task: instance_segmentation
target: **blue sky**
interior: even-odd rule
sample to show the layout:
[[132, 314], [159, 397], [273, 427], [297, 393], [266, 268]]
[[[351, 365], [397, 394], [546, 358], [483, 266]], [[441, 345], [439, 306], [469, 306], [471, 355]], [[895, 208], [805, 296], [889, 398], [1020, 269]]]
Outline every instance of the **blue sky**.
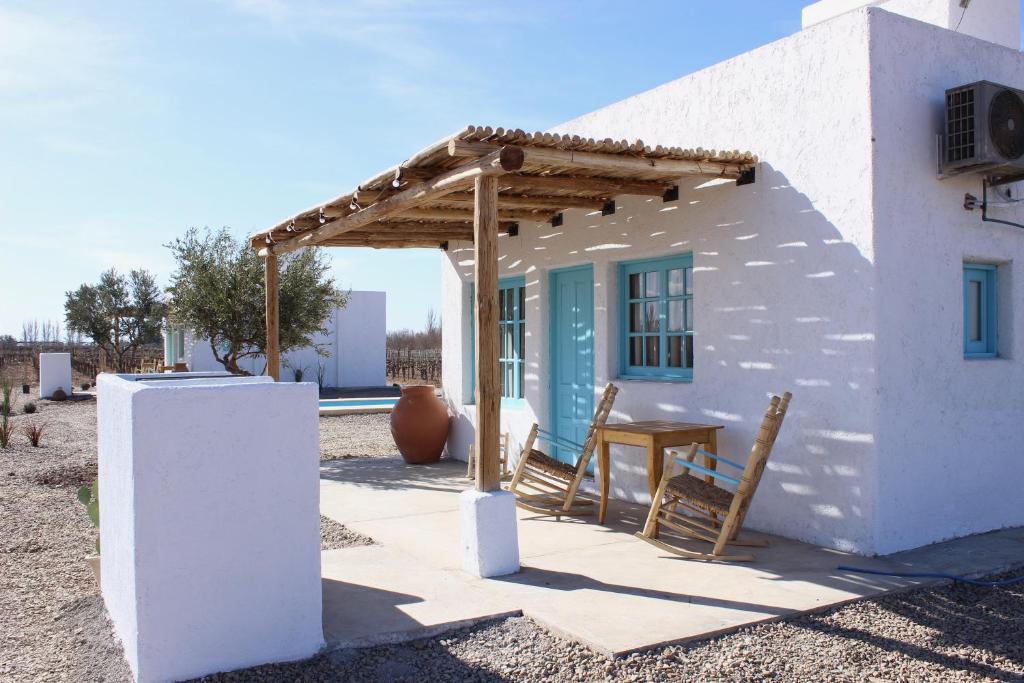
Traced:
[[[96, 279], [105, 268], [149, 268], [165, 284], [173, 265], [163, 245], [192, 226], [227, 226], [242, 236], [339, 193], [468, 123], [537, 130], [547, 127], [797, 31], [802, 2], [785, 0], [639, 2], [515, 2], [380, 0], [329, 2], [322, 0], [183, 0], [168, 2], [0, 0], [0, 331], [18, 335], [24, 319], [63, 319], [64, 292]], [[388, 291], [388, 329], [422, 326], [428, 306], [439, 307], [440, 255], [434, 250], [331, 250], [339, 286]]]

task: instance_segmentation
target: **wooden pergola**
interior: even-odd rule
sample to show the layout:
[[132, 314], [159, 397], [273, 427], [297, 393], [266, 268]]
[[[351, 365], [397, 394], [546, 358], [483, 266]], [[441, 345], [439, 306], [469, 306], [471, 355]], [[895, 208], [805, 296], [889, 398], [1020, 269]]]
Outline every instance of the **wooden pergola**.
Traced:
[[641, 141], [629, 142], [499, 128], [470, 126], [429, 146], [402, 163], [371, 178], [352, 191], [301, 212], [251, 237], [251, 244], [265, 260], [267, 344], [267, 373], [280, 379], [278, 315], [278, 256], [306, 247], [445, 248], [451, 240], [474, 242], [476, 353], [476, 488], [482, 491], [499, 489], [500, 380], [499, 376], [498, 271], [498, 239], [501, 232], [516, 234], [520, 222], [547, 222], [569, 208], [607, 211], [617, 195], [667, 196], [686, 178], [739, 180], [749, 175], [757, 160], [751, 153], [647, 146]]

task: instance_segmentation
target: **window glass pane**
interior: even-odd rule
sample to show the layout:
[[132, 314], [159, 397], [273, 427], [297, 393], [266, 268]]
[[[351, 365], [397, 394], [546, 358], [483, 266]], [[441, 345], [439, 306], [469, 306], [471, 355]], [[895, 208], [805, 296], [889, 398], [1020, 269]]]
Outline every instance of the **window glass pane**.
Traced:
[[500, 363], [499, 366], [500, 370], [499, 370], [501, 385], [501, 396], [506, 396], [506, 371], [506, 363]]
[[685, 300], [685, 329], [688, 331], [694, 331], [693, 318], [693, 303], [692, 299], [687, 299], [689, 300]]
[[668, 336], [667, 359], [667, 367], [683, 367], [683, 356], [682, 352], [683, 344], [683, 337], [678, 335]]
[[676, 300], [671, 300], [667, 302], [668, 310], [668, 325], [667, 330], [670, 332], [684, 331], [684, 300], [678, 299]]
[[525, 324], [519, 324], [518, 326], [519, 336], [519, 343], [517, 351], [517, 359], [522, 360], [525, 356]]
[[637, 299], [642, 297], [641, 288], [641, 273], [634, 273], [629, 275], [629, 297], [632, 299]]
[[685, 351], [685, 368], [693, 368], [693, 337], [688, 335], [684, 337]]
[[676, 296], [684, 294], [684, 274], [683, 269], [670, 269], [668, 272], [668, 296]]
[[660, 290], [660, 272], [647, 272], [645, 275], [645, 297], [655, 297], [659, 296]]
[[660, 367], [659, 341], [660, 342], [659, 336], [645, 336], [646, 355], [645, 362], [646, 367]]
[[525, 320], [525, 288], [521, 286], [518, 290], [518, 320]]
[[517, 364], [518, 372], [518, 392], [515, 398], [523, 398], [524, 394], [524, 370], [525, 364], [521, 362]]
[[510, 323], [504, 325], [503, 345], [502, 352], [505, 357], [509, 358], [514, 357], [514, 351], [513, 347], [514, 341], [514, 325]]
[[630, 313], [630, 321], [629, 332], [643, 332], [643, 303], [632, 303], [629, 305]]
[[646, 312], [645, 317], [646, 321], [645, 328], [647, 332], [656, 332], [660, 330], [659, 306], [659, 302], [646, 302]]
[[685, 268], [685, 292], [688, 296], [693, 294], [692, 275], [693, 271], [692, 267]]
[[643, 337], [639, 336], [629, 338], [629, 365], [634, 366], [643, 366]]
[[969, 283], [969, 341], [978, 342], [982, 340], [981, 310], [982, 306], [982, 291], [981, 282], [972, 279]]

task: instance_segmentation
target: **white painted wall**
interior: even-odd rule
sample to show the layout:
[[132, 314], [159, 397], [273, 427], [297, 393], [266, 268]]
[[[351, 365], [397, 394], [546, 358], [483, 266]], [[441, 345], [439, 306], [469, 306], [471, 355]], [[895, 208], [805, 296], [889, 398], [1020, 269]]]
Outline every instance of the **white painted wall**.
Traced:
[[[304, 381], [316, 382], [319, 368], [323, 367], [325, 387], [343, 387], [382, 386], [386, 381], [386, 293], [374, 291], [350, 291], [347, 306], [333, 311], [325, 324], [325, 331], [311, 336], [312, 346], [290, 351], [282, 356], [282, 380], [294, 379], [296, 369], [302, 368]], [[216, 361], [208, 340], [186, 335], [185, 352], [189, 369], [195, 371], [222, 370], [223, 366]], [[238, 366], [254, 374], [263, 374], [266, 363], [264, 357], [242, 359]], [[318, 354], [317, 349], [323, 350], [327, 355]]]
[[961, 0], [821, 0], [803, 8], [802, 25], [806, 28], [840, 15], [867, 6], [880, 7], [885, 10], [940, 27], [1016, 49], [1020, 49], [1021, 41], [1020, 23], [1021, 13], [1021, 0], [971, 0], [966, 8], [961, 6]]
[[[98, 383], [98, 420], [103, 599], [137, 681], [179, 680], [275, 661], [295, 660], [313, 655], [323, 646], [320, 572], [317, 397], [316, 384], [275, 383], [267, 377], [190, 379], [187, 374], [124, 376], [101, 374]], [[258, 418], [273, 415], [275, 429], [260, 429]]]
[[[563, 227], [521, 224], [519, 236], [501, 240], [502, 274], [525, 275], [527, 291], [527, 407], [503, 411], [502, 422], [520, 444], [532, 420], [548, 421], [548, 279], [551, 268], [594, 263], [597, 391], [609, 379], [621, 387], [611, 420], [669, 418], [725, 424], [719, 450], [744, 461], [770, 393], [794, 392], [793, 403], [748, 520], [754, 528], [867, 555], [1024, 521], [1009, 509], [1016, 497], [980, 515], [967, 505], [949, 521], [937, 511], [958, 493], [982, 493], [981, 476], [994, 476], [996, 465], [970, 481], [950, 476], [959, 453], [917, 425], [925, 413], [949, 421], [949, 411], [935, 415], [936, 391], [956, 403], [965, 395], [937, 386], [955, 373], [963, 380], [960, 289], [962, 252], [1011, 255], [998, 240], [1024, 242], [1010, 227], [998, 237], [962, 237], [949, 225], [943, 254], [912, 246], [934, 239], [933, 215], [964, 228], [963, 185], [935, 181], [934, 135], [940, 128], [942, 89], [958, 83], [1022, 71], [1020, 53], [875, 9], [860, 9], [818, 24], [802, 32], [559, 126], [555, 131], [668, 145], [751, 150], [762, 159], [754, 186], [683, 184], [679, 201], [665, 204], [658, 198], [622, 197], [613, 216], [567, 211]], [[697, 331], [694, 381], [689, 384], [620, 379], [617, 262], [693, 251]], [[472, 277], [472, 246], [453, 245], [442, 272], [444, 304], [444, 387], [456, 416], [448, 453], [461, 459], [470, 440], [475, 409], [467, 401], [468, 284]], [[962, 443], [988, 432], [984, 442], [993, 454], [1013, 449], [1009, 413], [1020, 410], [1021, 391], [1007, 379], [1003, 408], [988, 410], [1000, 394], [991, 391], [983, 404], [956, 422]], [[942, 499], [925, 505], [928, 489], [903, 478], [903, 451], [912, 442], [928, 443], [936, 475], [950, 480]], [[647, 501], [643, 453], [619, 447], [612, 454], [612, 494], [618, 497]], [[909, 258], [930, 280], [942, 278], [943, 309], [920, 307], [922, 278], [894, 284]], [[904, 32], [936, 51], [945, 50], [944, 64], [970, 56], [946, 81], [935, 78], [940, 66], [922, 63], [921, 53]], [[940, 337], [949, 372], [923, 383], [909, 379], [936, 362]], [[919, 357], [901, 338], [910, 309], [920, 326], [912, 335], [917, 342], [930, 338]], [[902, 531], [909, 508], [921, 519], [913, 531]], [[902, 114], [896, 129], [881, 117]], [[917, 211], [902, 211], [908, 192]], [[887, 97], [901, 104], [887, 113]]]
[[[884, 552], [994, 528], [1024, 524], [1021, 485], [1024, 480], [1024, 447], [1020, 441], [1020, 418], [1024, 413], [1024, 294], [1020, 288], [1024, 277], [1024, 229], [981, 222], [980, 211], [968, 212], [961, 208], [965, 192], [981, 196], [981, 178], [971, 175], [939, 180], [926, 171], [935, 165], [935, 132], [941, 128], [944, 89], [982, 79], [1024, 89], [1024, 56], [1019, 52], [880, 12], [873, 22], [872, 85], [874, 97], [876, 253], [880, 390], [879, 399], [879, 501], [876, 536], [879, 551]], [[966, 259], [998, 264], [1000, 359], [964, 360], [961, 267]], [[992, 208], [993, 217], [1024, 223], [1024, 209]]]
[[60, 387], [69, 397], [73, 392], [71, 358], [71, 353], [53, 352], [51, 353], [39, 353], [39, 398], [49, 398]]

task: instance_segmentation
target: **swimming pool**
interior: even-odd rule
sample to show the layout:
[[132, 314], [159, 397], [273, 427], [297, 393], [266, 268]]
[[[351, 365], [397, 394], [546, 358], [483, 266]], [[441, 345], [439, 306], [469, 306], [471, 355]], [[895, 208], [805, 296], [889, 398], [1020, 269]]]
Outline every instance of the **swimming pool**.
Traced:
[[357, 398], [323, 399], [319, 400], [319, 409], [321, 414], [336, 414], [370, 412], [390, 412], [398, 400], [398, 397], [384, 397], [382, 398]]

